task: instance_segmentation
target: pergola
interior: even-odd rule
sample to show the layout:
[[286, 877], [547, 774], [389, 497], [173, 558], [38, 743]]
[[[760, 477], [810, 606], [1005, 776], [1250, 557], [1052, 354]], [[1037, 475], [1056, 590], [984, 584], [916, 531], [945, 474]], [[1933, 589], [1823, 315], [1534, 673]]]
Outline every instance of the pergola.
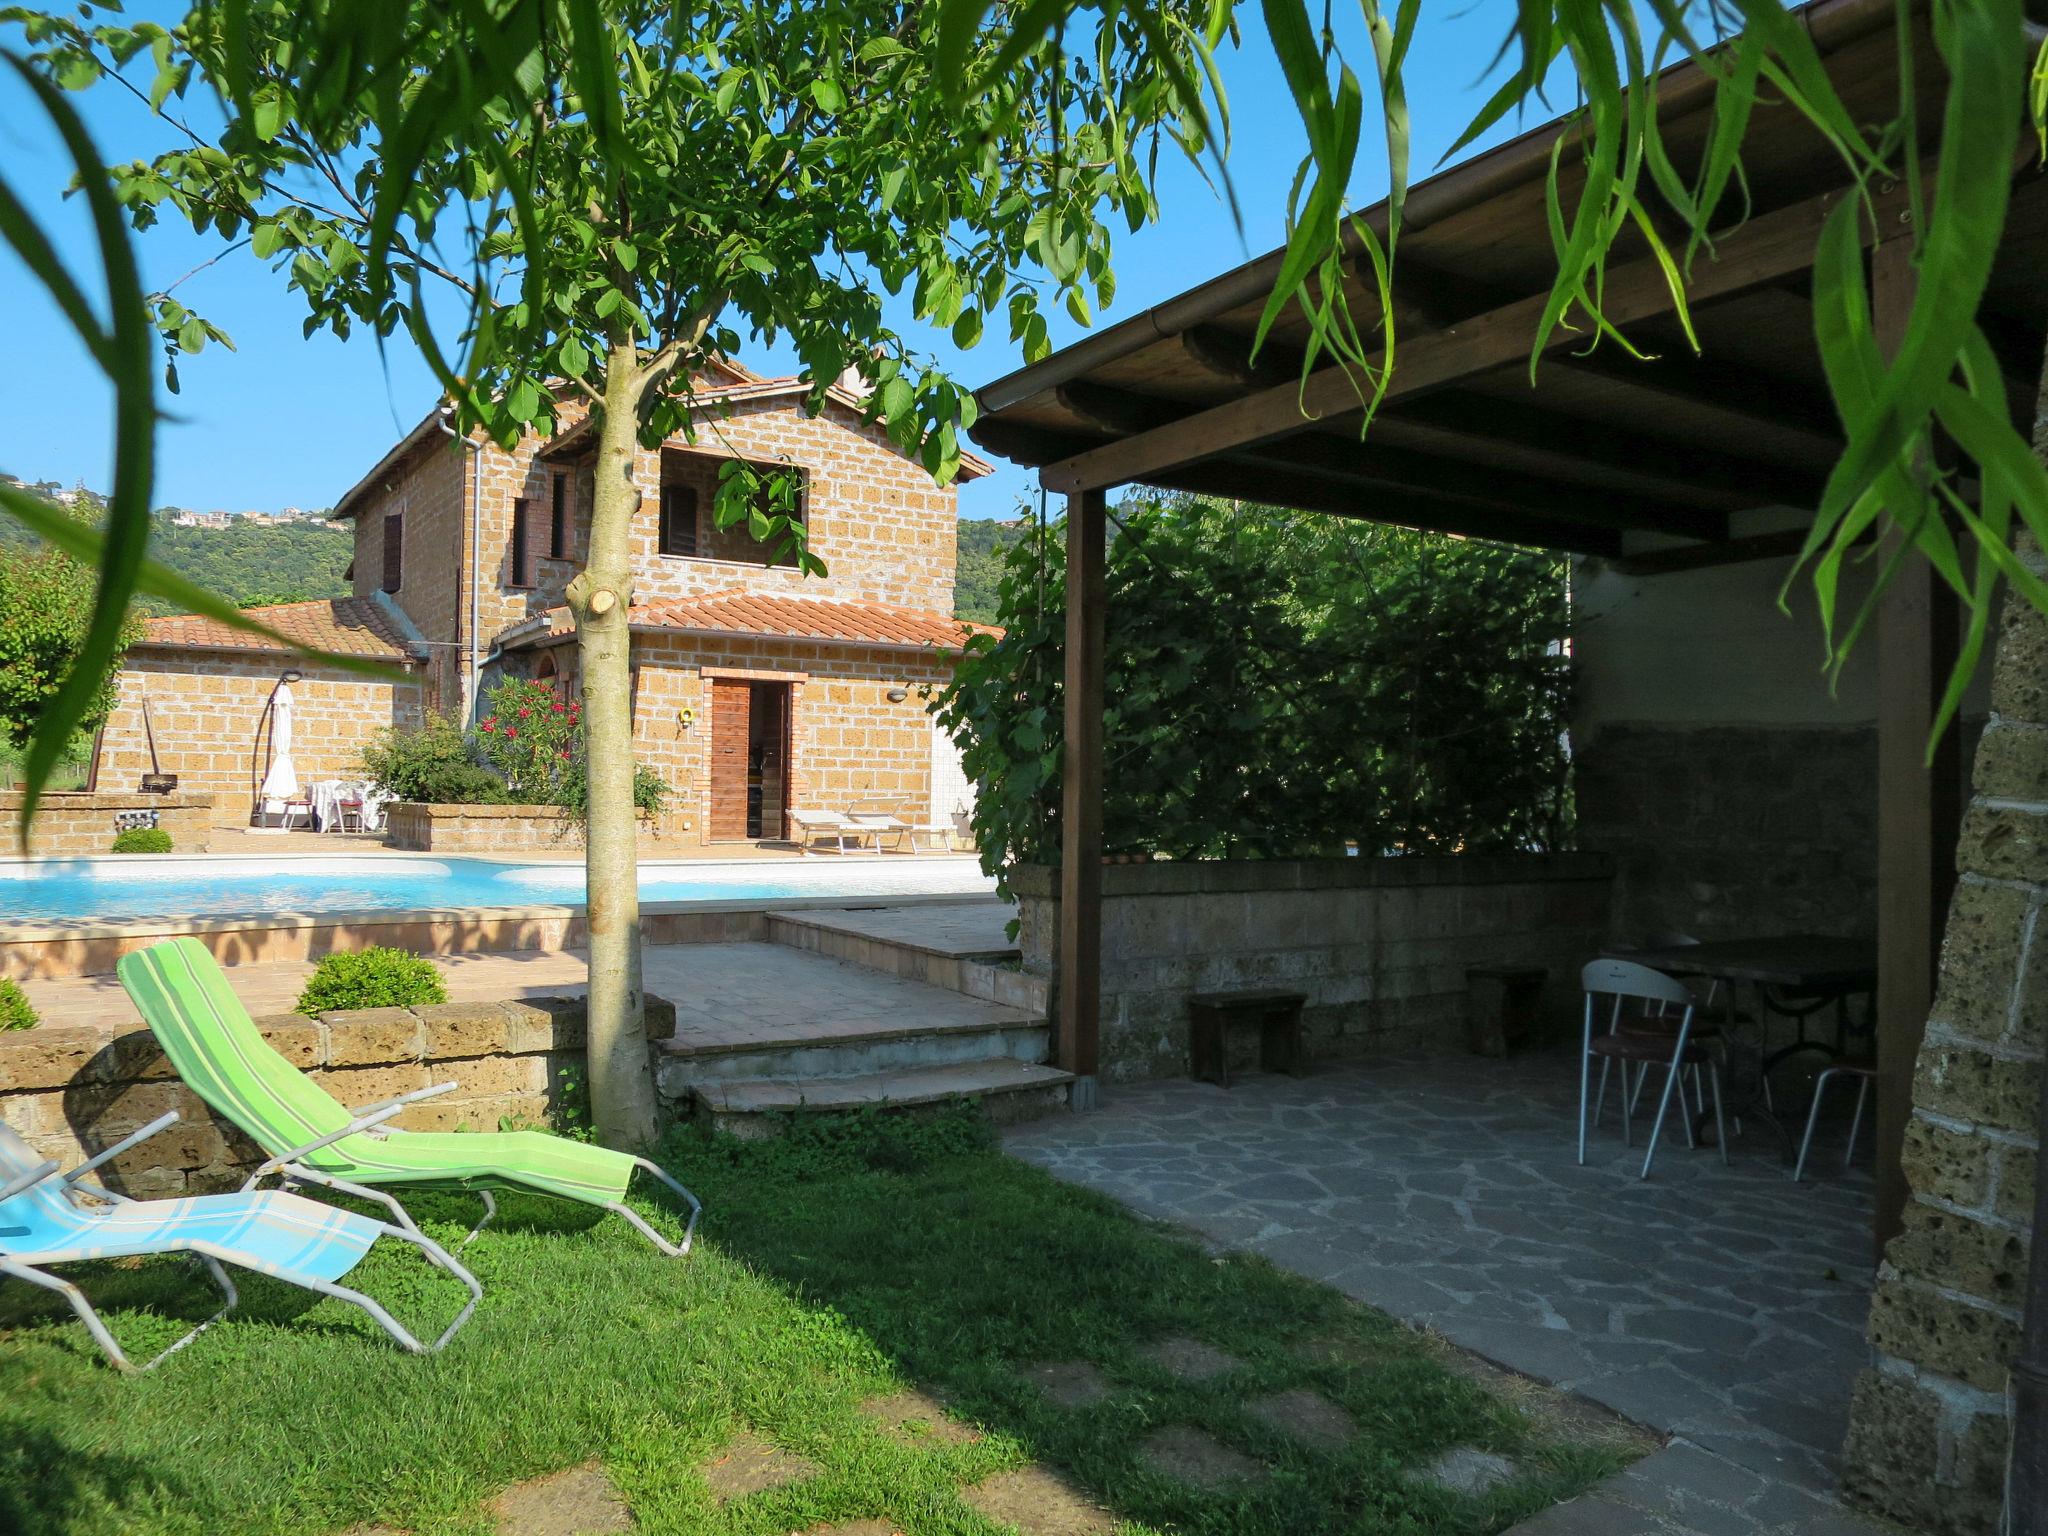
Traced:
[[[1601, 292], [1604, 313], [1650, 360], [1575, 329], [1555, 332], [1532, 388], [1528, 356], [1556, 267], [1544, 206], [1553, 143], [1574, 125], [1555, 121], [1415, 186], [1407, 201], [1394, 273], [1397, 366], [1367, 433], [1356, 381], [1334, 365], [1300, 377], [1308, 327], [1297, 313], [1282, 318], [1255, 359], [1250, 341], [1282, 260], [1275, 251], [982, 388], [974, 437], [1068, 497], [1065, 759], [1057, 1044], [1061, 1064], [1081, 1077], [1077, 1105], [1093, 1095], [1100, 992], [1106, 491], [1133, 482], [1603, 557], [1640, 576], [1795, 552], [1842, 442], [1813, 337], [1809, 274], [1822, 221], [1851, 188], [1839, 157], [1795, 111], [1760, 100], [1745, 145], [1748, 209], [1736, 209], [1692, 269], [1687, 296], [1701, 351], [1688, 346], [1664, 275], [1642, 241], [1618, 243]], [[1905, 1200], [1898, 1155], [1911, 1106], [1911, 1069], [1932, 997], [1963, 793], [1956, 731], [1924, 762], [1928, 729], [1958, 641], [1954, 598], [1917, 560], [1888, 591], [1872, 637], [1879, 654], [1879, 1234], [1888, 1235]], [[2048, 327], [2048, 185], [2028, 153], [2016, 167], [2012, 218], [1980, 320], [2007, 373], [2014, 409], [2031, 421]], [[1892, 0], [1819, 0], [1800, 13], [1848, 109], [1861, 122], [1894, 116], [1899, 58]], [[1906, 188], [1879, 188], [1869, 260], [1881, 327], [1897, 333], [1913, 292]], [[1712, 121], [1712, 80], [1688, 62], [1657, 79], [1658, 119], [1680, 173], [1701, 153]], [[1922, 101], [1941, 101], [1942, 71], [1921, 13], [1914, 45]], [[1361, 255], [1348, 276], [1354, 313], [1377, 314], [1376, 285]], [[1560, 172], [1567, 203], [1577, 193], [1575, 158], [1567, 145]], [[1362, 218], [1384, 236], [1384, 203]]]

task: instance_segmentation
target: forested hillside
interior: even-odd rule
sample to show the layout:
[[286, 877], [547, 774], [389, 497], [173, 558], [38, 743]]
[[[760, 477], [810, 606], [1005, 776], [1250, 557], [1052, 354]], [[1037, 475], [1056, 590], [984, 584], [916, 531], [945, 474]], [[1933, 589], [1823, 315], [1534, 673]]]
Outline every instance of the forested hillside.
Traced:
[[958, 529], [955, 600], [956, 617], [975, 622], [994, 623], [998, 609], [997, 592], [1006, 551], [1022, 540], [1029, 525], [1021, 520], [1007, 522], [961, 519]]
[[[311, 523], [300, 526], [234, 526], [220, 530], [160, 525], [152, 532], [151, 551], [154, 557], [196, 582], [242, 606], [348, 595], [350, 585], [344, 576], [353, 553], [350, 533]], [[148, 614], [174, 611], [168, 606], [145, 598], [138, 606]]]
[[[216, 529], [173, 526], [166, 514], [155, 517], [149, 553], [181, 574], [243, 606], [346, 595], [350, 587], [343, 575], [352, 556], [352, 535], [314, 523], [274, 525], [245, 524]], [[35, 537], [14, 519], [0, 516], [0, 550], [32, 544]], [[176, 611], [171, 604], [145, 597], [137, 601], [136, 610], [149, 617]]]

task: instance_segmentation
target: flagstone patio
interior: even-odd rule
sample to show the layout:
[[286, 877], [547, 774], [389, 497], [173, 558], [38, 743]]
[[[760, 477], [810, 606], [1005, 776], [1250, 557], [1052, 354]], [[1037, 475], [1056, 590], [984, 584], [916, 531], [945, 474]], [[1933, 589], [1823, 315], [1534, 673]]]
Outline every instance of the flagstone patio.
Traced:
[[1872, 1280], [1869, 1179], [1840, 1167], [1842, 1124], [1824, 1120], [1814, 1159], [1819, 1175], [1794, 1185], [1772, 1137], [1757, 1127], [1735, 1141], [1731, 1166], [1673, 1133], [1660, 1149], [1652, 1178], [1639, 1181], [1642, 1136], [1625, 1152], [1612, 1111], [1585, 1168], [1574, 1162], [1575, 1064], [1568, 1053], [1493, 1060], [1461, 1056], [1387, 1059], [1300, 1079], [1255, 1075], [1228, 1089], [1182, 1080], [1105, 1088], [1100, 1111], [1018, 1126], [1004, 1137], [1009, 1151], [1049, 1171], [1328, 1283], [1503, 1365], [1600, 1403], [1673, 1440], [1612, 1487], [1554, 1512], [1558, 1532], [1750, 1532], [1866, 1529], [1832, 1503], [1852, 1379], [1868, 1357], [1863, 1332]]

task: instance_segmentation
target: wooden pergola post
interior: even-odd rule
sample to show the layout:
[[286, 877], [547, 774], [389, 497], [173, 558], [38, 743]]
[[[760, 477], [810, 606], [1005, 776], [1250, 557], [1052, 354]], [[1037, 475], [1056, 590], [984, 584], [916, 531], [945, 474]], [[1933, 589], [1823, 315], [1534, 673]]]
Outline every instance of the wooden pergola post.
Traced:
[[[1878, 927], [1879, 979], [1876, 1000], [1876, 1177], [1875, 1240], [1877, 1256], [1900, 1229], [1908, 1193], [1901, 1164], [1917, 1055], [1934, 997], [1940, 944], [1953, 888], [1961, 803], [1960, 732], [1951, 724], [1928, 761], [1927, 738], [1959, 645], [1956, 597], [1924, 558], [1905, 561], [1881, 600], [1878, 618]], [[1914, 289], [1910, 240], [1901, 235], [1877, 245], [1871, 263], [1878, 341], [1889, 352], [1902, 336]], [[1892, 533], [1883, 552], [1889, 555], [1899, 536]]]
[[1077, 1111], [1095, 1107], [1100, 1013], [1104, 674], [1105, 624], [1106, 492], [1098, 487], [1068, 494], [1066, 530], [1066, 625], [1064, 651], [1064, 733], [1057, 1057], [1060, 1067], [1076, 1075], [1070, 1101]]

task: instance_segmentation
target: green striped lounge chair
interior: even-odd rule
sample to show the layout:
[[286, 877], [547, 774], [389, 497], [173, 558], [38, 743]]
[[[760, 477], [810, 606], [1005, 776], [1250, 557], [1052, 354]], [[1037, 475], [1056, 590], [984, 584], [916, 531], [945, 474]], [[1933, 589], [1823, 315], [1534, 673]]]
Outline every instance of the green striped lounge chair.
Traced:
[[[541, 1132], [409, 1132], [383, 1124], [407, 1106], [456, 1088], [448, 1082], [351, 1110], [294, 1067], [262, 1037], [211, 954], [194, 938], [181, 937], [129, 954], [117, 964], [120, 980], [180, 1077], [215, 1111], [250, 1135], [267, 1157], [244, 1188], [276, 1175], [287, 1187], [319, 1186], [382, 1203], [409, 1232], [418, 1230], [389, 1188], [474, 1192], [484, 1200], [485, 1213], [464, 1241], [472, 1240], [496, 1214], [496, 1191], [531, 1191], [595, 1206], [623, 1217], [671, 1258], [687, 1254], [702, 1207], [694, 1195], [650, 1160]], [[647, 1172], [685, 1201], [689, 1214], [680, 1243], [670, 1243], [623, 1199], [636, 1170]]]
[[[224, 1266], [249, 1269], [358, 1306], [408, 1352], [437, 1353], [467, 1321], [482, 1294], [476, 1279], [437, 1244], [421, 1234], [281, 1191], [250, 1191], [149, 1201], [131, 1200], [84, 1176], [178, 1120], [174, 1110], [60, 1177], [56, 1161], [39, 1161], [24, 1139], [0, 1123], [0, 1274], [61, 1295], [115, 1368], [137, 1371], [78, 1285], [49, 1271], [52, 1267], [97, 1260], [166, 1255], [186, 1255], [202, 1266], [222, 1294], [223, 1307], [139, 1368], [149, 1369], [196, 1338], [236, 1306], [238, 1294]], [[435, 1343], [425, 1346], [374, 1299], [340, 1284], [380, 1237], [405, 1241], [464, 1284], [470, 1299]]]

